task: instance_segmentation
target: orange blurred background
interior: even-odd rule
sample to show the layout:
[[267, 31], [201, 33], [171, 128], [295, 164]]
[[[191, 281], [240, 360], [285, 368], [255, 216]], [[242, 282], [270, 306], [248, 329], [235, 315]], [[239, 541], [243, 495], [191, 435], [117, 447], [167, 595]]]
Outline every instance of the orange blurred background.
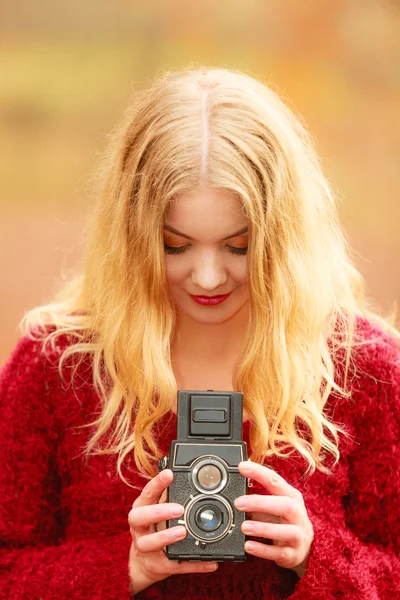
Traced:
[[399, 183], [400, 126], [399, 115], [400, 83], [400, 14], [396, 1], [294, 0], [236, 0], [222, 1], [145, 0], [93, 1], [3, 0], [0, 10], [1, 35], [0, 50], [0, 236], [1, 317], [0, 364], [5, 360], [18, 339], [18, 322], [27, 309], [47, 301], [76, 264], [82, 251], [81, 237], [86, 216], [90, 213], [90, 180], [111, 129], [120, 119], [134, 90], [148, 86], [154, 76], [165, 69], [202, 64], [240, 69], [270, 84], [294, 110], [301, 114], [315, 139], [328, 178], [339, 199], [341, 218], [353, 250], [355, 263], [366, 279], [367, 289], [380, 312], [388, 313], [400, 297]]

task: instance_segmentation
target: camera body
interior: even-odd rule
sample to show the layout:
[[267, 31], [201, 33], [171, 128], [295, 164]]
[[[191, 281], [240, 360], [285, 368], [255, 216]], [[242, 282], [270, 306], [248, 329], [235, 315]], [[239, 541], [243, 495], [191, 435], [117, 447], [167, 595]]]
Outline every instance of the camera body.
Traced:
[[246, 560], [244, 547], [245, 537], [240, 528], [241, 524], [246, 518], [246, 514], [236, 509], [234, 505], [235, 498], [246, 494], [250, 485], [249, 480], [240, 474], [238, 468], [239, 461], [247, 460], [247, 445], [242, 439], [243, 395], [239, 392], [196, 391], [178, 391], [177, 422], [177, 439], [171, 443], [169, 456], [159, 460], [159, 471], [168, 467], [174, 472], [174, 478], [167, 492], [167, 501], [182, 504], [185, 512], [180, 518], [167, 520], [167, 528], [183, 524], [188, 532], [186, 538], [167, 546], [167, 557], [172, 560], [184, 561], [196, 561], [203, 560], [240, 562]]

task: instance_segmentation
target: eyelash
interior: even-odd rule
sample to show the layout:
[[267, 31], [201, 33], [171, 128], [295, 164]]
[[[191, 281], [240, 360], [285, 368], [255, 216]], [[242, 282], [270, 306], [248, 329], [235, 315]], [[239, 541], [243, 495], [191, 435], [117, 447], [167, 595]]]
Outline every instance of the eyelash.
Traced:
[[[164, 243], [164, 249], [167, 254], [180, 254], [184, 252], [186, 248], [186, 246], [182, 247], [171, 247]], [[240, 248], [228, 247], [230, 252], [233, 254], [238, 255], [242, 255], [240, 256], [247, 254], [248, 247]]]

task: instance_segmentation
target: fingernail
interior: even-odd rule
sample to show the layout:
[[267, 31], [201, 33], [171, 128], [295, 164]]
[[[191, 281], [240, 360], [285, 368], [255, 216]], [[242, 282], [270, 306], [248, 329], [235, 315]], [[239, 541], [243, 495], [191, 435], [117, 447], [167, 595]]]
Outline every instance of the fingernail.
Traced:
[[169, 476], [167, 472], [166, 471], [162, 471], [160, 474], [160, 478], [163, 483], [167, 483], [169, 480]]
[[245, 546], [245, 550], [248, 551], [254, 551], [256, 547], [254, 543], [250, 542], [246, 542]]
[[174, 531], [174, 538], [177, 539], [181, 539], [185, 537], [186, 535], [186, 529], [182, 526], [175, 530]]
[[243, 497], [238, 497], [234, 502], [235, 506], [240, 509], [245, 507], [247, 503], [246, 499]]
[[218, 564], [216, 563], [207, 563], [206, 566], [206, 568], [210, 570], [214, 570], [218, 568]]
[[172, 516], [176, 516], [174, 517], [180, 516], [182, 515], [184, 511], [182, 506], [178, 505], [175, 505], [171, 510]]
[[251, 523], [243, 523], [242, 528], [242, 529], [244, 533], [248, 533], [250, 534], [254, 532], [255, 530], [255, 528], [253, 524]]
[[241, 470], [247, 473], [249, 473], [251, 470], [251, 464], [250, 466], [249, 462], [242, 462], [238, 464], [240, 465], [238, 466], [242, 469]]

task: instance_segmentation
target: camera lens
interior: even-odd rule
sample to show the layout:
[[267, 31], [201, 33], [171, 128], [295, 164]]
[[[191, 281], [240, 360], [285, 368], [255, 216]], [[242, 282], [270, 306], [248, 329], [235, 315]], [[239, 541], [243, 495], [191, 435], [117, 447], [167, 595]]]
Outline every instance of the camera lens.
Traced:
[[206, 490], [212, 490], [219, 486], [221, 482], [222, 478], [221, 472], [218, 467], [212, 464], [201, 467], [198, 472], [197, 477], [198, 481], [202, 488]]
[[191, 472], [188, 474], [190, 482], [199, 491], [206, 494], [214, 495], [222, 491], [227, 486], [229, 478], [227, 464], [219, 457], [211, 455], [204, 455], [200, 457], [193, 463]]
[[215, 542], [221, 540], [231, 532], [234, 517], [232, 507], [228, 500], [221, 496], [215, 496], [213, 497], [208, 494], [203, 494], [192, 497], [186, 507], [185, 517], [186, 525], [189, 531], [195, 539], [210, 542]]
[[213, 506], [201, 507], [196, 514], [196, 521], [199, 527], [205, 531], [213, 531], [218, 528], [221, 524], [222, 520], [222, 515], [220, 511], [217, 507]]

